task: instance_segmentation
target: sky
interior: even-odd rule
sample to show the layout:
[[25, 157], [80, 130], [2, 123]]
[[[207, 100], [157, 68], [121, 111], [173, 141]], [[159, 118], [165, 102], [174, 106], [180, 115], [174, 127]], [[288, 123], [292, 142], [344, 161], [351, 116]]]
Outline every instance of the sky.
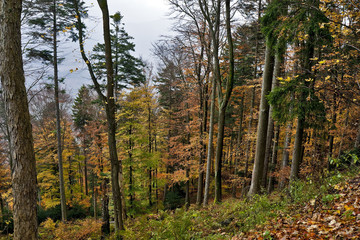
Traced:
[[[166, 0], [108, 0], [108, 4], [110, 15], [118, 11], [123, 15], [123, 20], [125, 31], [134, 38], [133, 41], [135, 44], [135, 57], [141, 57], [147, 61], [154, 63], [155, 60], [151, 53], [152, 44], [161, 38], [161, 35], [165, 35], [170, 33], [171, 25], [171, 18], [168, 16], [170, 11]], [[86, 66], [83, 62], [79, 54], [78, 44], [67, 43], [65, 48], [62, 52], [66, 60], [59, 69], [59, 74], [65, 77], [66, 90], [74, 97], [82, 84], [90, 84], [91, 82]], [[103, 35], [101, 15], [101, 11], [96, 0], [84, 0], [89, 7], [89, 15], [93, 19], [87, 22], [88, 28], [91, 32], [88, 39], [85, 44], [86, 53], [92, 49], [92, 46], [98, 42], [103, 42]], [[70, 70], [77, 70], [71, 73]]]

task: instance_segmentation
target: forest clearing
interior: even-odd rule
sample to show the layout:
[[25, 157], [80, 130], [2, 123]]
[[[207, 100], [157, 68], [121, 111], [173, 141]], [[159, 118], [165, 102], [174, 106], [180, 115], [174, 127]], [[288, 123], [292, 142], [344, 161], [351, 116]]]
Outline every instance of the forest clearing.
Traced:
[[127, 12], [115, 8], [120, 1], [110, 0], [85, 1], [81, 0], [0, 0], [0, 239], [28, 240], [39, 239], [341, 239], [360, 239], [359, 169], [360, 137], [360, 2], [353, 0], [164, 0], [143, 3], [146, 9], [153, 4], [159, 9], [165, 6], [172, 26], [151, 44], [151, 57], [147, 59], [137, 55], [134, 39], [127, 31], [126, 16], [138, 14], [138, 19], [145, 22], [141, 10]]

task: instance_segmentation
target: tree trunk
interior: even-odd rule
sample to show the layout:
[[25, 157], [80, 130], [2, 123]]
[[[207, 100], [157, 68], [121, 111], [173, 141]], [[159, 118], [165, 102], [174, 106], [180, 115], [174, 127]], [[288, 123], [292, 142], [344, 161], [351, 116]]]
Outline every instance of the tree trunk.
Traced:
[[297, 121], [297, 125], [295, 138], [294, 147], [293, 158], [291, 166], [290, 181], [290, 183], [296, 179], [298, 178], [299, 169], [302, 156], [302, 152], [304, 129], [304, 118], [299, 116]]
[[[148, 151], [150, 155], [152, 152], [152, 135], [151, 120], [152, 122], [151, 115], [151, 107], [149, 102], [148, 107]], [[148, 170], [149, 183], [148, 184], [148, 198], [150, 208], [153, 204], [152, 199], [152, 171], [153, 173], [151, 166]], [[148, 95], [147, 97], [149, 97]]]
[[[285, 137], [283, 151], [282, 157], [281, 168], [283, 171], [289, 164], [289, 152], [291, 140], [292, 122], [290, 122], [287, 124]], [[285, 176], [281, 176], [280, 179], [280, 189], [284, 189], [286, 180]]]
[[254, 86], [252, 89], [251, 99], [250, 114], [249, 112], [250, 118], [248, 124], [247, 139], [246, 143], [245, 158], [245, 173], [244, 171], [245, 182], [248, 175], [248, 170], [250, 157], [251, 151], [251, 140], [252, 128], [253, 116], [255, 101], [255, 95], [256, 89]]
[[[225, 0], [226, 15], [226, 25], [227, 41], [229, 48], [229, 68], [226, 83], [225, 93], [222, 93], [221, 81], [220, 80], [221, 77], [219, 73], [217, 75], [218, 91], [219, 99], [219, 108], [218, 131], [217, 146], [216, 150], [215, 169], [215, 197], [214, 202], [216, 203], [222, 201], [221, 177], [222, 157], [223, 148], [224, 130], [225, 125], [226, 109], [228, 105], [232, 91], [234, 82], [234, 49], [232, 36], [231, 29], [230, 4], [230, 0]], [[220, 70], [219, 60], [217, 57], [217, 64], [215, 64], [218, 72]], [[218, 49], [214, 50], [214, 54], [218, 54]]]
[[[242, 139], [243, 131], [242, 125], [243, 125], [244, 106], [244, 97], [242, 97], [241, 100], [240, 110], [239, 117], [239, 127], [236, 146], [235, 153], [234, 174], [236, 178], [237, 176], [238, 178], [238, 166], [240, 158], [240, 151]], [[235, 198], [236, 198], [236, 194], [237, 184], [235, 183], [233, 183], [232, 190], [232, 197]]]
[[274, 179], [273, 173], [275, 172], [276, 167], [277, 163], [278, 149], [280, 133], [280, 126], [278, 123], [275, 130], [274, 142], [273, 145], [271, 162], [270, 167], [270, 174], [267, 189], [268, 194], [269, 194], [273, 191]]
[[206, 150], [206, 145], [204, 142], [204, 134], [207, 130], [207, 117], [208, 107], [206, 93], [207, 95], [207, 87], [203, 88], [205, 89], [200, 90], [200, 108], [202, 112], [201, 116], [200, 116], [202, 119], [200, 125], [200, 143], [201, 147], [199, 159], [199, 175], [198, 182], [197, 195], [197, 199], [196, 204], [200, 206], [203, 198], [204, 184], [204, 161]]
[[336, 122], [337, 118], [336, 109], [335, 104], [336, 106], [336, 98], [334, 93], [333, 109], [332, 118], [331, 128], [330, 126], [329, 146], [328, 161], [327, 166], [329, 170], [330, 168], [330, 161], [333, 156], [334, 144], [334, 134], [330, 132], [332, 131], [330, 130], [336, 129]]
[[53, 55], [54, 77], [54, 93], [55, 97], [56, 115], [56, 126], [57, 146], [57, 150], [59, 170], [60, 197], [61, 207], [61, 216], [63, 222], [67, 220], [66, 211], [66, 203], [65, 190], [63, 172], [62, 146], [61, 135], [61, 119], [60, 114], [59, 97], [58, 74], [58, 70], [57, 47], [57, 20], [57, 14], [56, 7], [57, 9], [57, 4], [56, 0], [54, 0], [53, 3]]
[[88, 185], [88, 179], [87, 174], [88, 176], [87, 171], [88, 173], [87, 168], [87, 156], [85, 146], [84, 151], [84, 175], [85, 189], [85, 193], [88, 197], [89, 194]]
[[344, 127], [342, 131], [342, 134], [340, 140], [340, 144], [337, 158], [339, 159], [341, 157], [342, 151], [343, 142], [345, 134], [345, 132], [348, 126], [349, 116], [349, 108], [347, 108], [347, 112], [346, 113]]
[[132, 154], [132, 127], [130, 124], [129, 131], [129, 150], [128, 154], [129, 160], [129, 189], [130, 207], [128, 208], [133, 209], [134, 197], [133, 188], [134, 190], [133, 183], [133, 168], [132, 163], [133, 165]]
[[93, 203], [93, 215], [96, 220], [97, 218], [97, 191], [95, 187], [95, 174], [93, 171], [91, 175], [92, 177], [92, 187]]
[[[270, 159], [272, 159], [272, 150], [274, 131], [274, 120], [272, 116], [273, 108], [274, 107], [270, 106], [269, 111], [269, 116], [267, 133], [266, 148], [264, 167], [262, 179], [262, 185], [265, 189], [266, 187], [268, 170], [268, 166], [270, 162]], [[281, 67], [283, 64], [284, 60], [282, 50], [277, 50], [275, 60], [273, 76], [272, 84], [271, 89], [272, 90], [276, 88], [278, 84], [278, 77], [280, 77], [281, 73]]]
[[109, 234], [110, 232], [110, 220], [109, 209], [108, 204], [109, 206], [108, 188], [107, 186], [108, 184], [108, 180], [106, 179], [104, 179], [102, 183], [102, 190], [103, 194], [102, 201], [102, 224], [101, 229], [102, 235], [102, 239], [105, 239], [105, 236]]
[[[245, 156], [245, 165], [244, 180], [242, 193], [243, 192], [244, 194], [245, 190], [247, 181], [248, 173], [249, 163], [251, 148], [251, 141], [252, 125], [255, 100], [256, 87], [254, 86], [252, 89], [250, 112], [250, 117], [248, 125], [248, 129], [247, 133], [248, 137], [246, 145]], [[262, 0], [258, 0], [258, 12], [256, 30], [255, 54], [254, 65], [254, 73], [253, 78], [256, 79], [257, 77], [258, 60], [259, 56], [259, 38], [260, 22], [262, 7]]]
[[[303, 140], [305, 124], [305, 111], [301, 105], [300, 105], [297, 123], [296, 135], [295, 136], [294, 149], [293, 158], [291, 166], [290, 180], [290, 184], [298, 178], [300, 168], [300, 164], [302, 160], [305, 148], [303, 145]], [[311, 29], [308, 34], [309, 38], [305, 44], [305, 49], [303, 63], [303, 67], [304, 71], [303, 76], [303, 85], [305, 85], [301, 87], [307, 88], [309, 87], [308, 83], [305, 79], [311, 78], [312, 72], [312, 67], [311, 60], [314, 54], [314, 43], [315, 39], [314, 34], [315, 34]], [[299, 100], [303, 105], [306, 101], [307, 93], [303, 89]]]
[[214, 125], [215, 104], [216, 87], [216, 83], [214, 78], [213, 77], [212, 86], [211, 101], [210, 114], [209, 133], [207, 151], [207, 156], [206, 173], [204, 194], [204, 198], [203, 203], [204, 207], [208, 204], [209, 192], [210, 183], [211, 167], [212, 156], [213, 146]]
[[13, 206], [14, 232], [13, 239], [18, 240], [22, 239], [31, 240], [37, 239], [37, 202], [36, 167], [33, 143], [32, 130], [25, 85], [25, 81], [23, 67], [21, 41], [21, 22], [22, 0], [0, 0], [0, 77], [3, 89], [3, 94], [5, 102], [5, 106], [11, 141], [13, 143], [12, 150], [13, 165], [12, 178], [12, 192], [14, 200]]
[[122, 201], [121, 190], [119, 181], [123, 182], [122, 181], [122, 169], [117, 155], [116, 140], [116, 121], [115, 117], [116, 107], [114, 100], [114, 84], [113, 71], [111, 51], [111, 39], [110, 32], [109, 13], [108, 9], [107, 0], [97, 0], [102, 12], [103, 24], [105, 51], [106, 66], [107, 76], [107, 94], [105, 104], [106, 114], [107, 118], [108, 132], [108, 144], [110, 157], [111, 167], [111, 176], [113, 197], [115, 218], [115, 230], [117, 235], [119, 230], [124, 230], [123, 219], [123, 206]]
[[219, 115], [218, 120], [219, 118], [218, 127], [217, 144], [215, 162], [215, 197], [214, 202], [216, 203], [221, 202], [222, 198], [221, 179], [222, 158], [223, 152], [223, 142], [224, 136], [225, 120], [225, 116], [226, 108], [221, 108], [219, 111]]
[[269, 40], [267, 40], [266, 47], [265, 66], [262, 86], [260, 108], [259, 119], [258, 124], [257, 137], [255, 157], [255, 161], [252, 176], [250, 189], [247, 196], [252, 196], [260, 192], [260, 183], [263, 171], [264, 163], [266, 142], [267, 136], [267, 131], [269, 115], [269, 106], [266, 96], [270, 93], [272, 83], [274, 66], [274, 57], [272, 53], [272, 47]]
[[71, 195], [70, 198], [72, 201], [73, 188], [72, 190], [73, 180], [72, 164], [72, 161], [71, 156], [68, 156], [68, 161], [69, 165], [68, 174], [69, 185], [67, 186], [69, 186], [70, 194]]

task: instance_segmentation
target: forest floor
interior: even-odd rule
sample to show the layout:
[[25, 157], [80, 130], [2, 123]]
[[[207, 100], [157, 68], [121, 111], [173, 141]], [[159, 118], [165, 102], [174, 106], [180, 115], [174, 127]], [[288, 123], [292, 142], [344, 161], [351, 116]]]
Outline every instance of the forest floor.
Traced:
[[[160, 210], [156, 213], [141, 215], [126, 221], [126, 230], [120, 233], [124, 239], [134, 239], [138, 240], [147, 239], [203, 239], [210, 240], [229, 239], [233, 240], [246, 239], [360, 239], [360, 168], [352, 167], [347, 171], [333, 173], [315, 180], [309, 177], [306, 181], [302, 180], [294, 183], [291, 188], [275, 192], [270, 195], [257, 195], [252, 200], [227, 198], [220, 204], [209, 204], [206, 208], [193, 205], [188, 209], [180, 208], [173, 211], [164, 211]], [[65, 223], [55, 222], [49, 219], [41, 224], [39, 230], [39, 239], [43, 240], [64, 239], [68, 240], [91, 239], [100, 239], [101, 231], [101, 221], [88, 218]], [[0, 239], [11, 240], [11, 235], [0, 236]], [[114, 236], [109, 236], [105, 239], [115, 239]]]
[[281, 214], [275, 218], [256, 228], [245, 233], [239, 235], [232, 238], [233, 240], [242, 239], [360, 239], [360, 175], [334, 185], [327, 189], [327, 194], [320, 195], [300, 207], [296, 205], [291, 206], [289, 210], [290, 214]]
[[210, 204], [207, 208], [199, 207], [192, 205], [189, 210], [183, 208], [172, 211], [159, 211], [159, 213], [136, 218], [127, 224], [127, 229], [124, 233], [125, 239], [228, 239], [236, 240], [241, 239], [360, 239], [360, 170], [354, 167], [349, 170], [329, 174], [316, 180], [309, 178], [305, 181], [298, 181], [289, 189], [275, 192], [270, 195], [263, 194], [255, 197], [251, 200], [226, 198], [221, 204]]

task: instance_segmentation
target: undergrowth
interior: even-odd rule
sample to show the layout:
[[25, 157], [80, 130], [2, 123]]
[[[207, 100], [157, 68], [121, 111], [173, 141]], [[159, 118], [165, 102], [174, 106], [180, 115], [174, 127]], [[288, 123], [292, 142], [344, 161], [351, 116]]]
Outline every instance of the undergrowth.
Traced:
[[199, 208], [193, 205], [188, 211], [183, 208], [173, 211], [161, 211], [157, 214], [148, 215], [129, 221], [127, 225], [127, 230], [123, 232], [124, 239], [221, 239], [227, 239], [265, 224], [270, 219], [286, 215], [296, 215], [301, 206], [312, 201], [316, 201], [322, 204], [326, 204], [337, 198], [337, 194], [333, 190], [336, 185], [359, 173], [359, 169], [355, 167], [344, 173], [337, 172], [333, 172], [315, 182], [309, 178], [305, 181], [295, 181], [290, 188], [275, 192], [269, 196], [267, 195], [257, 195], [250, 200], [229, 199], [220, 204], [213, 204], [206, 208]]
[[[324, 205], [329, 204], [335, 199], [339, 197], [335, 190], [338, 184], [358, 174], [360, 169], [354, 167], [343, 173], [337, 172], [333, 172], [315, 182], [309, 178], [305, 181], [297, 181], [293, 183], [291, 187], [281, 191], [277, 191], [270, 195], [256, 195], [250, 200], [228, 199], [219, 204], [212, 204], [205, 208], [191, 205], [190, 209], [180, 208], [173, 211], [160, 211], [156, 214], [145, 215], [127, 220], [126, 230], [120, 233], [124, 239], [134, 239], [138, 240], [145, 239], [215, 239], [229, 239], [233, 236], [239, 236], [243, 233], [266, 224], [268, 220], [283, 216], [291, 217], [296, 215], [298, 210], [303, 205], [313, 201]], [[55, 222], [49, 218], [39, 226], [39, 239], [100, 239], [101, 233], [101, 222], [90, 219], [80, 220], [65, 224], [58, 221]], [[11, 239], [11, 234], [4, 237], [0, 236], [0, 240]], [[112, 239], [115, 237], [111, 236], [107, 239]]]

